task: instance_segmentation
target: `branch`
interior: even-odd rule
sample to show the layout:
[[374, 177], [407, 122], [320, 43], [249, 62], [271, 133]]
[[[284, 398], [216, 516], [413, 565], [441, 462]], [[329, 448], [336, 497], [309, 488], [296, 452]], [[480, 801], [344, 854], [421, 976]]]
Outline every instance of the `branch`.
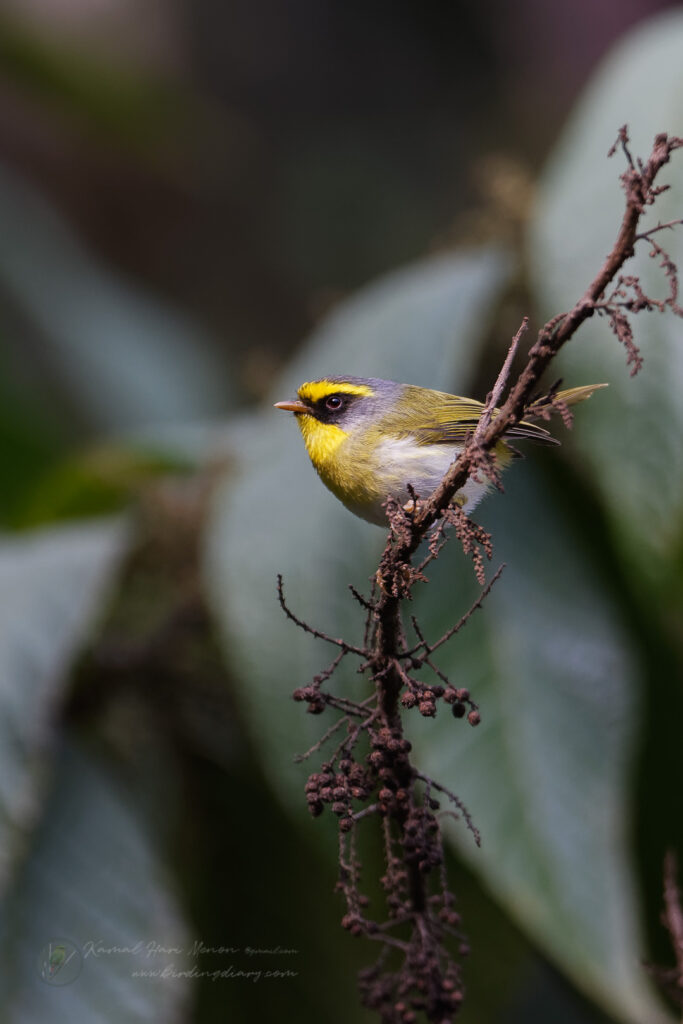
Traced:
[[[412, 655], [423, 646], [425, 653], [425, 657], [429, 656], [461, 630], [476, 610], [482, 607], [483, 603], [505, 568], [505, 563], [502, 563], [492, 578], [469, 609], [464, 614], [457, 623], [452, 626], [432, 645], [428, 645], [424, 639], [417, 645], [402, 656], [406, 657]], [[425, 659], [421, 656], [415, 659], [419, 662]]]
[[626, 205], [617, 237], [599, 272], [569, 312], [548, 322], [539, 332], [536, 341], [529, 351], [527, 362], [500, 411], [476, 437], [472, 437], [434, 492], [423, 502], [410, 523], [409, 536], [395, 550], [396, 563], [405, 563], [415, 551], [430, 527], [451, 502], [457, 491], [463, 487], [472, 471], [481, 461], [482, 454], [490, 452], [507, 431], [520, 422], [543, 373], [552, 359], [573, 336], [582, 324], [593, 315], [606, 288], [633, 253], [638, 234], [638, 225], [646, 207], [654, 202], [657, 192], [653, 185], [657, 174], [670, 159], [671, 153], [683, 145], [683, 139], [660, 134], [656, 138], [649, 158], [641, 170], [636, 167], [629, 152], [626, 131], [621, 129], [619, 140], [629, 162], [629, 168], [621, 178], [626, 196]]
[[492, 415], [499, 402], [509, 377], [513, 360], [517, 352], [520, 339], [528, 328], [529, 319], [526, 315], [511, 343], [508, 352], [493, 389], [487, 397], [485, 407], [479, 420], [472, 439], [474, 444], [480, 443], [491, 421]]
[[659, 223], [647, 231], [635, 235], [635, 241], [648, 240], [655, 234], [661, 231], [670, 230], [678, 226], [683, 225], [683, 219], [676, 219], [663, 224]]
[[367, 652], [341, 639], [331, 637], [327, 634], [312, 627], [298, 617], [290, 610], [285, 601], [282, 575], [278, 573], [277, 580], [277, 586], [279, 603], [286, 616], [305, 632], [315, 637], [333, 645], [340, 647], [344, 653], [353, 653], [363, 658], [366, 657]]

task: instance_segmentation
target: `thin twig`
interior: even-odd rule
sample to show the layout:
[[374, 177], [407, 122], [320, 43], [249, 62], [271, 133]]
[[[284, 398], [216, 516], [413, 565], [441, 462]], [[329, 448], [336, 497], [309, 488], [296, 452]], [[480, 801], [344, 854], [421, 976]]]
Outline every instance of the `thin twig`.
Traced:
[[663, 224], [659, 223], [654, 227], [645, 232], [636, 234], [634, 240], [635, 242], [643, 240], [650, 240], [651, 236], [658, 232], [665, 230], [672, 229], [677, 226], [683, 225], [683, 219], [676, 219]]
[[363, 705], [352, 701], [346, 698], [322, 692], [319, 698], [332, 707], [343, 712], [348, 715], [352, 715], [358, 717], [362, 717], [364, 712]]
[[[450, 686], [450, 681], [448, 677], [431, 659], [427, 652], [416, 659], [421, 665], [425, 665], [431, 669], [444, 684], [446, 687]], [[415, 617], [412, 617], [412, 624], [421, 645], [427, 647], [426, 641], [423, 635], [420, 627]]]
[[300, 763], [306, 760], [320, 749], [331, 736], [346, 723], [349, 723], [350, 719], [345, 716], [340, 718], [328, 728], [315, 744], [304, 753], [295, 755], [294, 760], [295, 763]]
[[[401, 654], [401, 658], [412, 657], [423, 647], [426, 655], [430, 655], [460, 631], [475, 612], [480, 608], [505, 569], [506, 563], [501, 564], [487, 585], [481, 592], [476, 600], [455, 625], [451, 627], [432, 645], [427, 644], [423, 637], [416, 646]], [[417, 620], [413, 616], [412, 620], [414, 627]], [[420, 656], [416, 658], [417, 662], [423, 660]]]
[[477, 443], [484, 434], [490, 422], [510, 375], [512, 363], [517, 352], [520, 340], [528, 328], [529, 322], [529, 317], [525, 315], [510, 345], [505, 359], [492, 390], [487, 397], [485, 406], [474, 433], [472, 440], [473, 444]]
[[[369, 728], [379, 715], [379, 709], [375, 708], [369, 715], [354, 727], [336, 749], [333, 754], [331, 759], [333, 764], [342, 751], [350, 749], [355, 743], [362, 731]], [[377, 699], [374, 693], [365, 703]]]
[[352, 815], [353, 820], [356, 822], [368, 816], [379, 812], [379, 804], [375, 803], [366, 807]]
[[416, 777], [425, 783], [429, 786], [434, 788], [445, 795], [460, 810], [467, 825], [475, 840], [477, 846], [481, 846], [481, 836], [479, 831], [474, 824], [470, 813], [461, 799], [454, 792], [416, 770]]
[[348, 587], [354, 597], [361, 606], [368, 611], [374, 611], [376, 606], [362, 595], [353, 584], [348, 584]]
[[323, 682], [329, 680], [345, 656], [350, 652], [346, 649], [341, 649], [339, 654], [337, 655], [329, 666], [314, 677], [313, 682], [316, 687], [321, 686]]
[[332, 637], [310, 626], [304, 621], [300, 619], [290, 610], [285, 601], [283, 587], [283, 578], [281, 574], [277, 575], [277, 586], [279, 603], [286, 616], [305, 632], [313, 636], [326, 642], [342, 648], [344, 652], [353, 653], [363, 658], [367, 657], [367, 652], [341, 639]]

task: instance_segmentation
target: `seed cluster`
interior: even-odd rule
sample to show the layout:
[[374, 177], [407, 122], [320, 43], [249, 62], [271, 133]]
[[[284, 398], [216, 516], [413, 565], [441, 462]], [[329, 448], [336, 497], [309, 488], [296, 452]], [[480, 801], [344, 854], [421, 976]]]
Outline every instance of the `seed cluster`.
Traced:
[[326, 804], [330, 805], [332, 810], [340, 819], [340, 829], [348, 832], [353, 825], [351, 804], [352, 800], [363, 801], [367, 800], [375, 785], [370, 771], [347, 757], [340, 761], [336, 772], [332, 762], [327, 762], [322, 765], [320, 771], [310, 775], [305, 787], [306, 797], [310, 813], [315, 817], [321, 814]]
[[409, 709], [417, 706], [421, 715], [425, 717], [435, 717], [437, 709], [437, 700], [442, 699], [451, 706], [451, 712], [454, 718], [463, 718], [467, 714], [468, 723], [473, 727], [480, 723], [481, 717], [477, 706], [472, 700], [468, 689], [437, 685], [424, 687], [416, 684], [401, 695], [400, 702], [404, 708]]
[[[365, 1006], [379, 1013], [383, 1021], [409, 1024], [425, 1013], [430, 1020], [449, 1021], [455, 1016], [463, 1000], [460, 960], [469, 950], [460, 932], [460, 917], [454, 907], [455, 899], [446, 886], [443, 839], [438, 814], [441, 804], [432, 794], [433, 784], [421, 778], [410, 763], [411, 745], [399, 729], [379, 724], [377, 713], [368, 710], [365, 728], [349, 721], [346, 736], [332, 756], [310, 775], [305, 788], [310, 814], [318, 817], [327, 805], [339, 819], [340, 845], [340, 878], [336, 886], [347, 906], [341, 924], [353, 937], [373, 937], [387, 942], [377, 963], [361, 973], [360, 990]], [[369, 899], [361, 890], [361, 865], [354, 846], [361, 818], [379, 816], [383, 822], [386, 870], [381, 879], [387, 916], [380, 922], [368, 917]], [[443, 699], [453, 707], [465, 709], [471, 703], [468, 691], [438, 686], [414, 698], [413, 705]], [[323, 697], [312, 686], [297, 692], [298, 699], [314, 703]], [[416, 926], [415, 894], [418, 889], [426, 894], [425, 906], [420, 911], [421, 926]], [[446, 948], [455, 939], [458, 957]], [[400, 965], [387, 962], [400, 956]]]
[[[367, 612], [365, 647], [359, 649], [328, 637], [305, 624], [306, 631], [336, 644], [340, 650], [334, 661], [308, 684], [294, 690], [293, 699], [306, 704], [308, 713], [320, 715], [328, 708], [342, 713], [303, 758], [319, 750], [339, 730], [344, 734], [336, 748], [308, 779], [304, 790], [310, 813], [318, 818], [327, 806], [339, 820], [340, 875], [337, 887], [347, 906], [341, 924], [352, 936], [379, 939], [383, 951], [377, 963], [363, 973], [359, 986], [364, 1004], [392, 1024], [416, 1021], [420, 1015], [441, 1023], [452, 1020], [463, 1000], [460, 960], [468, 951], [460, 931], [460, 920], [445, 878], [443, 837], [439, 818], [440, 804], [433, 792], [443, 793], [479, 843], [479, 835], [459, 797], [417, 771], [410, 760], [411, 746], [399, 717], [388, 721], [377, 691], [362, 704], [328, 691], [325, 685], [348, 652], [363, 658], [359, 671], [370, 671], [376, 684], [393, 687], [396, 703], [407, 710], [416, 708], [423, 717], [434, 718], [442, 701], [456, 719], [467, 718], [468, 724], [476, 727], [481, 717], [468, 689], [452, 685], [433, 660], [433, 652], [450, 639], [476, 610], [499, 575], [500, 570], [476, 602], [455, 626], [432, 644], [428, 643], [416, 619], [412, 620], [417, 643], [411, 648], [401, 630], [396, 655], [379, 666], [373, 657], [376, 602], [354, 593]], [[367, 912], [371, 902], [361, 890], [361, 863], [356, 851], [357, 831], [366, 817], [383, 821], [386, 869], [381, 878], [384, 912], [378, 917]], [[280, 580], [279, 591], [282, 606], [291, 619], [300, 622], [286, 606]], [[418, 678], [426, 669], [438, 677], [433, 683]]]
[[379, 963], [361, 971], [359, 975], [359, 987], [363, 1004], [380, 1015], [381, 1020], [398, 1024], [415, 1024], [423, 1013], [431, 1021], [451, 1021], [460, 1009], [464, 996], [459, 966], [453, 961], [443, 963], [435, 950], [426, 951], [419, 948], [411, 948], [406, 956], [396, 983], [397, 974], [389, 970], [383, 971]]

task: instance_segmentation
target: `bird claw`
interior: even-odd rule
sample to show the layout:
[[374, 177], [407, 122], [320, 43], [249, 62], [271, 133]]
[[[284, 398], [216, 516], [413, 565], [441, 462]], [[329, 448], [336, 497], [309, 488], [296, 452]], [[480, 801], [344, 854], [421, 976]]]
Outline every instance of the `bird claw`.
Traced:
[[418, 497], [411, 498], [411, 499], [402, 506], [403, 511], [412, 518], [421, 511], [423, 504]]

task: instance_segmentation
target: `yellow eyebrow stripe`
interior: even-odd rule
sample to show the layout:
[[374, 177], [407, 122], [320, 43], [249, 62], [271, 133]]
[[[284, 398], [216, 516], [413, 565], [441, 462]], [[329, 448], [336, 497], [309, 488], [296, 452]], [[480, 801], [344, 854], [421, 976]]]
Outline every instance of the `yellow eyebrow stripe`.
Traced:
[[326, 380], [321, 380], [303, 383], [298, 391], [299, 397], [303, 400], [315, 403], [332, 394], [345, 394], [357, 396], [368, 396], [373, 394], [372, 389], [365, 385], [359, 385], [348, 382], [338, 382]]

